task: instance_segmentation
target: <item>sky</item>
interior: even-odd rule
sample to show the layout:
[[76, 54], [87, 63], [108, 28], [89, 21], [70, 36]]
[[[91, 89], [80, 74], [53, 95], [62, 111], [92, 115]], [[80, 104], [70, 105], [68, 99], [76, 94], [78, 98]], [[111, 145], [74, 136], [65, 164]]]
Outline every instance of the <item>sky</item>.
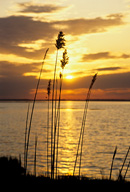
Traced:
[[[86, 98], [87, 92], [93, 76], [97, 72], [97, 79], [93, 87], [91, 95], [91, 99], [130, 99], [130, 40], [129, 36], [130, 32], [130, 0], [70, 0], [0, 0], [0, 84], [0, 99], [33, 99], [43, 57], [46, 49], [49, 48], [49, 50], [44, 66], [37, 99], [46, 99], [47, 95], [47, 88], [48, 82], [51, 78], [53, 80], [56, 55], [56, 49], [55, 44], [59, 31], [63, 31], [65, 35], [67, 53], [69, 57], [69, 63], [65, 66], [63, 80], [62, 99], [68, 99], [81, 100]], [[58, 79], [61, 69], [61, 60], [64, 49], [60, 49], [58, 54], [57, 75]]]

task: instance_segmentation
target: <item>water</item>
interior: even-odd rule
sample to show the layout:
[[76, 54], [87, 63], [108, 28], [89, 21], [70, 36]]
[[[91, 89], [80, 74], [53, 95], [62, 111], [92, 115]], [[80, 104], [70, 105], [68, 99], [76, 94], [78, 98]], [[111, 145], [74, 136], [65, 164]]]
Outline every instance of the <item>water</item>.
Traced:
[[[130, 102], [90, 102], [87, 116], [84, 136], [84, 140], [82, 160], [82, 166], [81, 173], [82, 175], [97, 178], [105, 177], [109, 177], [112, 158], [115, 147], [117, 146], [117, 152], [114, 163], [113, 172], [112, 176], [115, 180], [118, 174], [124, 158], [130, 144]], [[60, 129], [59, 146], [58, 169], [58, 174], [72, 174], [73, 172], [75, 158], [82, 120], [85, 102], [83, 101], [61, 101], [61, 116]], [[10, 155], [18, 157], [20, 153], [23, 161], [24, 142], [24, 138], [26, 119], [28, 104], [27, 102], [0, 102], [0, 156], [6, 155]], [[46, 156], [47, 144], [47, 102], [36, 102], [33, 118], [30, 140], [28, 162], [28, 168], [30, 172], [33, 172], [34, 158], [35, 138], [36, 134], [38, 136], [37, 155], [37, 174], [45, 174], [46, 172], [47, 160]], [[130, 159], [130, 153], [124, 166], [123, 175]], [[130, 180], [130, 170], [127, 174], [127, 179]], [[78, 173], [78, 166], [76, 169], [76, 173]], [[50, 104], [50, 112], [51, 110], [51, 102]], [[51, 117], [51, 111], [50, 113], [50, 119]], [[50, 136], [49, 141], [50, 143]], [[50, 155], [49, 160], [50, 162]], [[78, 161], [79, 164], [79, 158]]]

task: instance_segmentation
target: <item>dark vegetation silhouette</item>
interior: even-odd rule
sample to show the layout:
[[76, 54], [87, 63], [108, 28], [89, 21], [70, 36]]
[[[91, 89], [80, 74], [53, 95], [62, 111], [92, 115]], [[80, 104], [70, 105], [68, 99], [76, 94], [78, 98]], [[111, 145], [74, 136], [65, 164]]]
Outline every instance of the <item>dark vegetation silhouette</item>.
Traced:
[[[77, 164], [77, 160], [78, 156], [80, 156], [79, 169], [79, 178], [80, 176], [81, 166], [81, 162], [82, 154], [83, 144], [84, 132], [86, 119], [88, 106], [90, 98], [91, 90], [93, 86], [95, 81], [96, 81], [97, 74], [95, 74], [91, 82], [87, 95], [85, 104], [83, 116], [81, 128], [79, 139], [78, 144], [76, 157], [74, 166], [73, 175], [74, 177], [76, 165]], [[79, 154], [79, 150], [80, 148], [80, 152]]]
[[47, 96], [48, 102], [48, 107], [47, 120], [47, 176], [49, 176], [49, 124], [50, 119], [49, 115], [50, 117], [49, 112], [49, 107], [50, 109], [49, 104], [50, 99], [51, 87], [51, 78], [48, 83], [47, 92], [47, 94], [48, 98]]
[[6, 176], [6, 178], [8, 177], [10, 178], [15, 176], [16, 177], [20, 176], [24, 174], [25, 174], [25, 170], [21, 165], [21, 159], [17, 160], [19, 159], [12, 157], [0, 157], [0, 172], [1, 176], [5, 178]]
[[116, 145], [114, 152], [112, 160], [110, 172], [110, 176], [109, 179], [111, 180], [112, 173], [113, 165], [116, 153], [117, 153], [117, 147]]
[[[123, 180], [126, 177], [126, 173], [127, 173], [129, 166], [127, 166], [127, 168], [124, 177], [122, 176], [122, 171], [123, 171], [124, 166], [130, 150], [130, 147], [128, 148], [128, 150], [124, 159], [123, 163], [120, 170], [119, 170], [119, 176], [118, 176], [118, 180]], [[128, 165], [129, 165], [129, 164]]]
[[59, 175], [57, 179], [52, 179], [49, 177], [41, 176], [37, 176], [29, 174], [25, 175], [25, 170], [21, 165], [21, 161], [16, 158], [8, 157], [0, 157], [0, 175], [1, 177], [0, 181], [2, 189], [2, 190], [6, 190], [6, 188], [9, 190], [17, 191], [22, 190], [30, 191], [35, 190], [39, 191], [44, 188], [46, 190], [52, 190], [52, 186], [53, 187], [55, 187], [53, 189], [58, 189], [61, 191], [62, 189], [66, 190], [70, 189], [75, 190], [80, 189], [78, 190], [83, 190], [88, 189], [89, 186], [91, 190], [95, 190], [95, 186], [97, 191], [99, 189], [102, 190], [116, 190], [121, 189], [119, 190], [127, 191], [130, 186], [130, 182], [128, 182], [124, 180], [117, 181], [106, 179], [95, 179], [84, 177], [78, 178], [80, 177], [74, 176], [69, 176], [71, 175], [65, 176], [60, 176]]
[[[47, 90], [48, 109], [47, 116], [47, 173], [47, 177], [43, 176], [37, 176], [36, 170], [37, 164], [37, 150], [38, 138], [39, 137], [35, 136], [34, 163], [34, 175], [29, 174], [27, 170], [29, 145], [31, 129], [32, 122], [34, 109], [41, 77], [45, 60], [49, 49], [46, 50], [42, 63], [37, 84], [31, 111], [30, 118], [29, 122], [29, 117], [30, 105], [28, 105], [27, 113], [25, 130], [24, 151], [24, 167], [22, 167], [20, 156], [19, 159], [10, 157], [0, 157], [0, 174], [4, 180], [14, 178], [23, 184], [27, 183], [33, 186], [33, 184], [37, 184], [40, 186], [47, 184], [52, 187], [50, 184], [60, 185], [65, 184], [63, 185], [69, 184], [68, 185], [72, 184], [77, 185], [79, 184], [83, 186], [88, 185], [92, 186], [93, 185], [105, 185], [109, 186], [111, 185], [118, 186], [121, 184], [130, 185], [130, 183], [125, 180], [130, 164], [130, 160], [127, 166], [124, 177], [122, 173], [127, 158], [129, 153], [130, 147], [127, 152], [122, 165], [120, 169], [118, 179], [115, 181], [112, 180], [112, 172], [114, 164], [115, 157], [117, 152], [117, 146], [115, 149], [113, 154], [111, 166], [109, 179], [92, 179], [85, 177], [81, 176], [82, 160], [83, 149], [85, 128], [86, 120], [91, 93], [92, 89], [97, 77], [97, 74], [94, 75], [90, 84], [86, 97], [84, 110], [82, 122], [79, 137], [74, 165], [73, 176], [67, 175], [69, 176], [58, 176], [58, 156], [60, 125], [60, 109], [62, 88], [64, 71], [65, 66], [69, 63], [69, 58], [67, 54], [67, 49], [64, 47], [66, 46], [65, 42], [64, 33], [60, 31], [56, 40], [56, 58], [54, 70], [54, 77], [53, 81], [49, 79]], [[61, 61], [60, 59], [62, 72], [58, 74], [57, 73], [58, 53], [59, 49], [63, 49], [63, 54]], [[50, 119], [50, 109], [49, 105], [50, 101], [50, 97], [52, 95], [51, 117]], [[78, 175], [74, 174], [77, 166], [78, 158], [79, 156]], [[51, 145], [50, 152], [49, 150], [49, 141]], [[58, 79], [56, 78], [59, 76], [59, 88], [58, 85]], [[49, 165], [49, 159], [50, 161], [50, 168]]]
[[[57, 95], [57, 89], [55, 89], [55, 82], [57, 82], [57, 78], [56, 74], [57, 70], [58, 52], [61, 49], [65, 47], [65, 43], [64, 34], [62, 31], [60, 31], [57, 38], [56, 43], [55, 45], [57, 49], [56, 58], [55, 64], [54, 75], [53, 83], [52, 92], [52, 112], [51, 127], [51, 178], [54, 178], [54, 174], [55, 158], [55, 151], [56, 135], [56, 127], [57, 129], [56, 124], [57, 124], [56, 119], [57, 119], [56, 116], [56, 102], [57, 98], [55, 98], [55, 113], [54, 112], [54, 95]], [[55, 114], [55, 116], [53, 115]]]
[[[49, 49], [47, 49], [44, 56], [42, 63], [40, 72], [39, 77], [37, 84], [35, 93], [33, 102], [31, 114], [29, 126], [28, 131], [28, 135], [27, 132], [27, 122], [26, 125], [25, 138], [28, 138], [26, 139], [28, 140], [25, 139], [26, 143], [25, 144], [26, 147], [25, 152], [25, 159], [24, 157], [25, 161], [25, 170], [27, 170], [27, 167], [28, 153], [29, 144], [30, 136], [31, 127], [32, 123], [33, 115], [35, 104], [36, 99], [39, 86], [42, 73], [43, 69], [44, 62], [46, 58], [47, 53]], [[27, 116], [28, 118], [28, 115]]]
[[35, 148], [34, 161], [34, 174], [36, 177], [36, 169], [37, 155], [37, 146], [38, 138], [36, 134], [35, 139]]

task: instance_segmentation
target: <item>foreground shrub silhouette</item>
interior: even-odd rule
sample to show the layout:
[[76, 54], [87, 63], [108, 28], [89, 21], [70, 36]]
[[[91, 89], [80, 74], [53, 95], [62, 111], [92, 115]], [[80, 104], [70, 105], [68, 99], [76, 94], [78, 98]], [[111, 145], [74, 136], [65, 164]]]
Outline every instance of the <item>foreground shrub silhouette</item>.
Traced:
[[16, 159], [18, 158], [8, 157], [0, 157], [0, 171], [1, 177], [12, 177], [16, 176], [15, 177], [23, 175], [25, 173], [25, 169], [21, 166], [21, 160]]

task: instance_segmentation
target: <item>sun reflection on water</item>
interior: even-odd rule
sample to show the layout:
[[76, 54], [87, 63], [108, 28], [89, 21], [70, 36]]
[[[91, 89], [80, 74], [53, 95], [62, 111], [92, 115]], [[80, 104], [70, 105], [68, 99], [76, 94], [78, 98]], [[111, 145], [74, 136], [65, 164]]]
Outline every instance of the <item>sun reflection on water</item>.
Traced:
[[[63, 173], [69, 174], [71, 173], [72, 175], [72, 169], [74, 160], [75, 146], [75, 139], [72, 127], [74, 126], [75, 122], [74, 114], [72, 108], [72, 101], [68, 101], [64, 107], [64, 109], [62, 111], [61, 121], [60, 138], [60, 145], [62, 150], [60, 151], [59, 152], [60, 156], [59, 157], [59, 170], [60, 174], [65, 174]], [[62, 105], [61, 108], [62, 110]]]

